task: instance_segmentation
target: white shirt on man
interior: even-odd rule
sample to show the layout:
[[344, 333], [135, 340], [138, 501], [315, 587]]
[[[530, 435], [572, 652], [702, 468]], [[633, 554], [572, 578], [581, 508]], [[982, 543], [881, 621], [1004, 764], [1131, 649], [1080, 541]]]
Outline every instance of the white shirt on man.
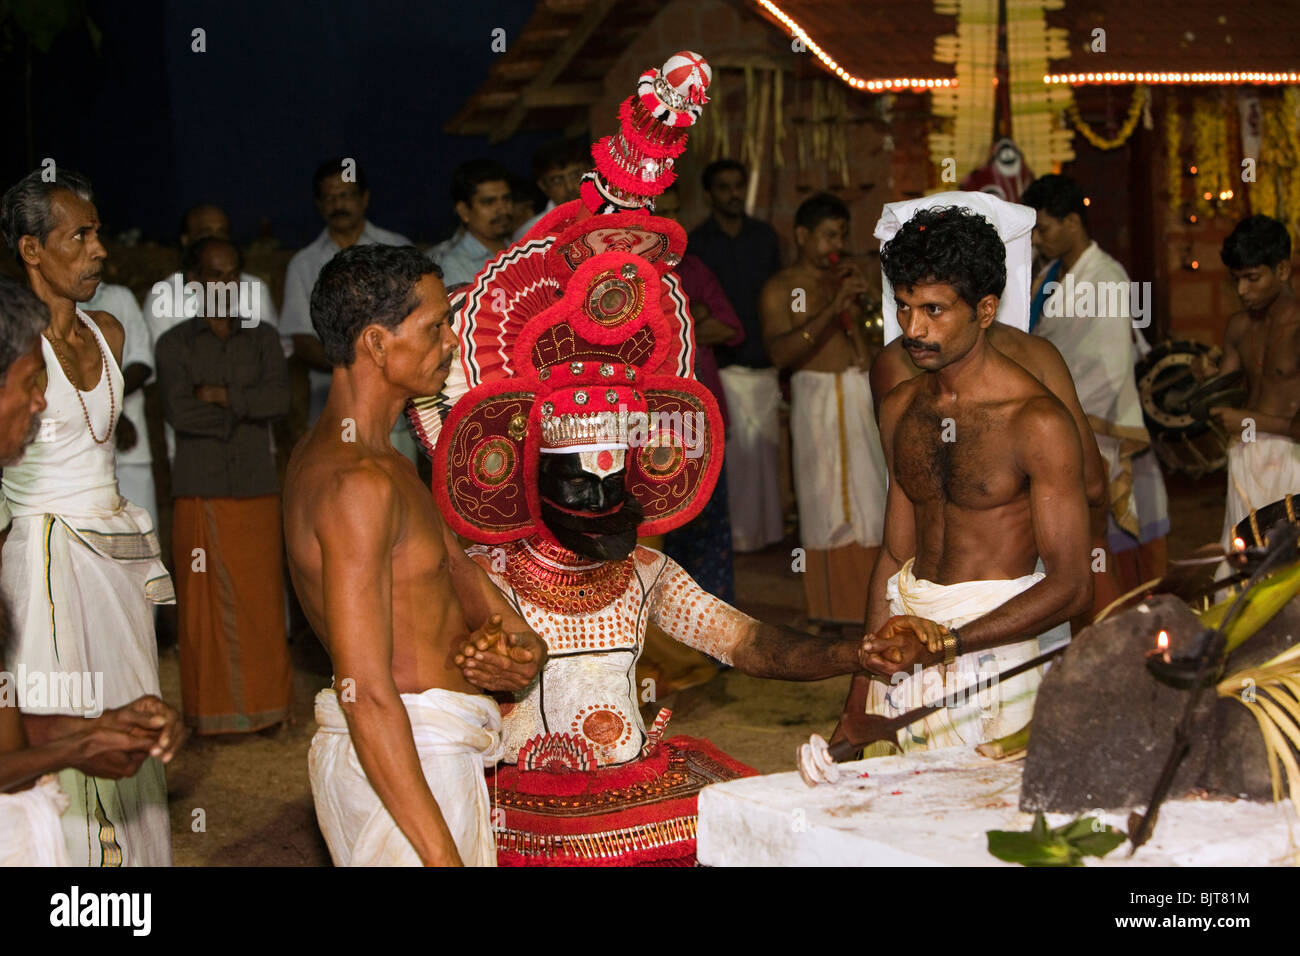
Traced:
[[[297, 252], [291, 259], [287, 268], [280, 331], [282, 336], [315, 335], [310, 315], [311, 292], [322, 268], [342, 248], [330, 237], [328, 229], [324, 229], [314, 241]], [[400, 234], [386, 230], [366, 221], [357, 244], [373, 243], [400, 246], [411, 245], [410, 240]]]

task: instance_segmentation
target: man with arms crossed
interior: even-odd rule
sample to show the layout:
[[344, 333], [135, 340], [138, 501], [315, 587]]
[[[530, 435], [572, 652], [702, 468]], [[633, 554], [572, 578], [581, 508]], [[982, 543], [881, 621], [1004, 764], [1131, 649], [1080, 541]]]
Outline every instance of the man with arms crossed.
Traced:
[[[1034, 377], [989, 344], [987, 334], [1006, 282], [1005, 250], [994, 227], [983, 217], [959, 207], [920, 210], [882, 249], [882, 266], [896, 297], [906, 353], [923, 374], [894, 388], [881, 403], [880, 428], [889, 474], [883, 545], [869, 584], [867, 620], [870, 674], [856, 675], [834, 740], [861, 735], [855, 720], [865, 712], [893, 716], [1037, 655], [1037, 636], [1087, 607], [1092, 596], [1081, 444], [1069, 411]], [[1034, 670], [998, 686], [996, 706], [966, 698], [899, 732], [898, 744], [904, 751], [976, 743], [1012, 733], [1029, 720], [1040, 675]], [[1033, 570], [1041, 555], [1046, 573]]]
[[[319, 419], [295, 449], [287, 470], [284, 507], [286, 540], [292, 580], [309, 621], [328, 649], [335, 671], [334, 688], [319, 693], [309, 765], [318, 818], [337, 865], [494, 865], [495, 856], [483, 768], [501, 757], [501, 718], [495, 702], [478, 689], [519, 690], [529, 685], [545, 660], [545, 648], [449, 532], [412, 464], [392, 448], [389, 434], [408, 397], [438, 393], [450, 369], [454, 344], [446, 295], [437, 268], [415, 248], [367, 244], [344, 249], [324, 266], [311, 298], [312, 323], [334, 371], [328, 399]], [[473, 627], [476, 649], [466, 643]]]

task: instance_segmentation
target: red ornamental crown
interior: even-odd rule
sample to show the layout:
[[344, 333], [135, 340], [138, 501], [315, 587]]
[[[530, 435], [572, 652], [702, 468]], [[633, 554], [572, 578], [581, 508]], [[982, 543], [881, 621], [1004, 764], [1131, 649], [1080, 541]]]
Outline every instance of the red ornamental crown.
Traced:
[[582, 198], [559, 207], [541, 219], [525, 238], [489, 261], [469, 287], [451, 298], [466, 391], [442, 421], [437, 400], [416, 400], [409, 411], [418, 436], [433, 453], [435, 496], [455, 532], [481, 543], [500, 543], [542, 533], [537, 473], [542, 452], [625, 449], [626, 489], [644, 508], [640, 534], [657, 534], [689, 522], [708, 501], [721, 467], [724, 443], [721, 418], [715, 399], [694, 377], [695, 343], [688, 303], [672, 270], [685, 252], [686, 234], [676, 223], [651, 215], [652, 198], [671, 181], [671, 160], [685, 149], [686, 130], [699, 116], [712, 73], [698, 54], [682, 53], [641, 76], [637, 92], [620, 109], [620, 132], [593, 146], [597, 167], [584, 182]]

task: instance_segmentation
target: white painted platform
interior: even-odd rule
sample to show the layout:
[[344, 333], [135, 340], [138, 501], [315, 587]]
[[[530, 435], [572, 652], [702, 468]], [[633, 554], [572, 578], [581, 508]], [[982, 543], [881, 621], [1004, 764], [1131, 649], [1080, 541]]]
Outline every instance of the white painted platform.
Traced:
[[[699, 797], [698, 859], [702, 865], [719, 866], [1008, 866], [987, 852], [986, 830], [1028, 830], [1034, 817], [1017, 810], [1023, 762], [995, 763], [961, 747], [906, 756], [879, 758], [841, 765], [841, 779], [835, 784], [809, 788], [796, 771], [736, 780], [707, 787]], [[1084, 858], [1088, 866], [1241, 866], [1284, 865], [1292, 862], [1287, 822], [1292, 813], [1289, 802], [1277, 806], [1244, 800], [1170, 800], [1162, 806], [1153, 837], [1130, 859], [1127, 841], [1103, 859]], [[1127, 830], [1128, 810], [1102, 815], [1108, 824]], [[1067, 822], [1073, 815], [1048, 814], [1050, 826]]]

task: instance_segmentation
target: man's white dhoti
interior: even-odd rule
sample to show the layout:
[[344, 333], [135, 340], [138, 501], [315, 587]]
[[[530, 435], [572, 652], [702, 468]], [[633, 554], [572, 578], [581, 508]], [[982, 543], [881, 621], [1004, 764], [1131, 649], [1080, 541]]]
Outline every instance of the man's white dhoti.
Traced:
[[776, 368], [756, 369], [740, 366], [729, 366], [719, 371], [731, 422], [726, 444], [727, 476], [733, 550], [739, 552], [755, 551], [784, 538], [780, 483], [780, 391]]
[[[1222, 542], [1226, 547], [1231, 546], [1234, 527], [1254, 509], [1259, 509], [1290, 494], [1300, 495], [1300, 444], [1282, 436], [1260, 433], [1253, 442], [1232, 441], [1228, 449], [1228, 481]], [[1261, 534], [1269, 529], [1260, 527]]]
[[[952, 746], [973, 745], [1003, 737], [1024, 727], [1030, 720], [1042, 670], [1038, 667], [991, 687], [991, 677], [1038, 655], [1041, 641], [1045, 646], [1059, 644], [1058, 631], [1069, 628], [1065, 623], [1037, 638], [961, 655], [951, 666], [937, 665], [903, 677], [893, 684], [874, 678], [869, 689], [866, 713], [893, 717], [944, 698], [949, 706], [898, 732], [898, 743], [903, 752]], [[1042, 571], [1014, 579], [977, 580], [944, 585], [914, 578], [912, 558], [888, 581], [887, 592], [891, 615], [911, 615], [926, 618], [955, 629], [988, 613], [1043, 579]], [[962, 693], [965, 688], [978, 686], [978, 690]]]
[[[496, 703], [488, 697], [432, 688], [420, 694], [402, 694], [422, 768], [463, 863], [468, 866], [496, 866], [496, 856], [484, 767], [494, 765], [503, 755], [502, 719]], [[315, 712], [318, 729], [311, 742], [308, 765], [317, 818], [336, 866], [421, 866], [419, 856], [373, 789], [362, 768], [335, 692], [327, 688], [316, 695]]]
[[[21, 707], [25, 713], [97, 716], [102, 710], [123, 706], [144, 695], [160, 695], [152, 604], [175, 602], [172, 582], [160, 560], [160, 548], [148, 512], [118, 495], [111, 434], [121, 405], [122, 375], [94, 321], [78, 313], [99, 342], [107, 367], [93, 390], [76, 395], [48, 341], [41, 339], [48, 378], [41, 432], [17, 464], [3, 470], [0, 527], [13, 520], [0, 563], [0, 588], [13, 616], [14, 634], [4, 657], [7, 666], [43, 675], [52, 692], [43, 702], [29, 695]], [[74, 865], [171, 865], [170, 825], [163, 765], [149, 757], [133, 777], [116, 781], [92, 777], [68, 768], [58, 777], [72, 804], [61, 820]], [[85, 690], [102, 686], [103, 699], [91, 699]]]
[[829, 550], [853, 543], [869, 549], [881, 545], [886, 491], [886, 470], [867, 374], [854, 367], [842, 373], [799, 371], [792, 376], [791, 433], [794, 483], [799, 512], [801, 544], [808, 549]]
[[0, 867], [31, 866], [71, 866], [60, 817], [69, 805], [69, 799], [53, 774], [43, 777], [27, 790], [11, 794], [0, 794]]

